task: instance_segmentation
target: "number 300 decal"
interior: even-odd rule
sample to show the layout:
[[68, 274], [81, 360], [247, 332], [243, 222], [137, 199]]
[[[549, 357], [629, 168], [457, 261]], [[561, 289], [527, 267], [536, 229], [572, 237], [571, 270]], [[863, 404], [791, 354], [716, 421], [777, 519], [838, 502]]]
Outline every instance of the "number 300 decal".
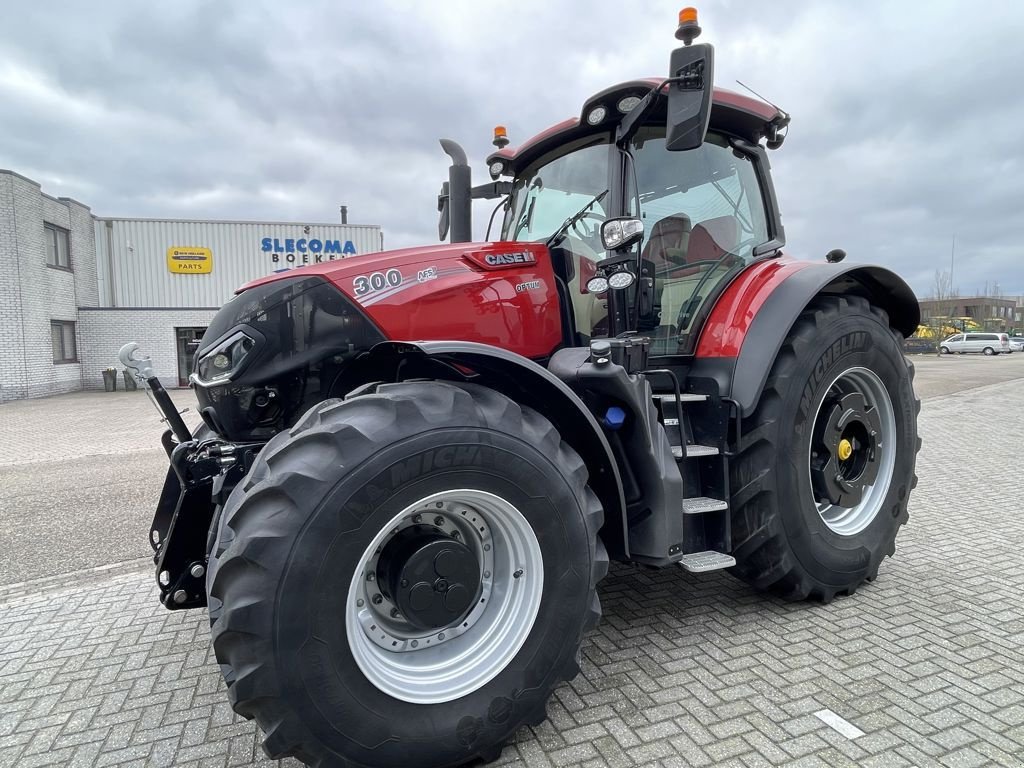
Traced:
[[385, 272], [376, 272], [369, 275], [361, 275], [354, 278], [353, 284], [354, 290], [357, 296], [361, 296], [373, 291], [377, 291], [389, 287], [398, 287], [402, 282], [402, 276], [399, 270], [395, 269], [390, 269]]

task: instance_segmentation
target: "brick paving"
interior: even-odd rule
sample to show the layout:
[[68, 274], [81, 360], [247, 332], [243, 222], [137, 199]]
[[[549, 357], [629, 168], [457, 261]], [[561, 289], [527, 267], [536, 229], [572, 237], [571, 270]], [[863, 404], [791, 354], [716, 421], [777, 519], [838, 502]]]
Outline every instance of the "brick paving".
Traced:
[[[1024, 493], [1013, 473], [1024, 438], [1024, 385], [1016, 381], [926, 401], [920, 423], [926, 446], [919, 460], [920, 484], [911, 502], [911, 521], [898, 540], [897, 558], [885, 562], [878, 581], [827, 606], [784, 603], [761, 596], [724, 574], [694, 576], [679, 570], [649, 571], [616, 566], [601, 587], [605, 618], [585, 643], [582, 675], [557, 689], [543, 726], [521, 730], [496, 763], [502, 766], [772, 766], [1024, 766]], [[0, 595], [0, 766], [267, 766], [255, 726], [232, 715], [209, 646], [205, 612], [168, 613], [156, 603], [150, 572], [100, 573], [71, 590], [28, 584]], [[849, 740], [814, 715], [829, 708], [865, 735]]]

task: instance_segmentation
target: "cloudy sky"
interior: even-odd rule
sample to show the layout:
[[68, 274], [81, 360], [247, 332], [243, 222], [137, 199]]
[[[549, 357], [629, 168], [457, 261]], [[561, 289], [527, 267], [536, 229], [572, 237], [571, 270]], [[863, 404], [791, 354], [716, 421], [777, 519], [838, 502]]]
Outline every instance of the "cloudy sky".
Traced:
[[[448, 165], [436, 141], [444, 135], [463, 143], [482, 183], [493, 124], [506, 124], [513, 144], [578, 111], [587, 96], [622, 79], [666, 73], [679, 3], [586, 1], [355, 3], [337, 1], [105, 2], [8, 2], [0, 22], [0, 165], [40, 181], [45, 191], [82, 200], [98, 215], [337, 221], [339, 202], [348, 204], [351, 222], [381, 224], [389, 247], [436, 241], [436, 193]], [[699, 5], [705, 40], [716, 44], [716, 84], [734, 88], [737, 77], [793, 114], [788, 142], [772, 159], [791, 255], [817, 259], [834, 247], [846, 248], [852, 259], [890, 264], [924, 296], [932, 289], [935, 268], [947, 269], [956, 236], [955, 284], [965, 293], [998, 286], [1002, 295], [1024, 295], [1024, 149], [1018, 133], [1024, 122], [1024, 5], [1017, 3], [750, 2], [711, 0]], [[487, 210], [480, 208], [475, 222], [482, 237]]]

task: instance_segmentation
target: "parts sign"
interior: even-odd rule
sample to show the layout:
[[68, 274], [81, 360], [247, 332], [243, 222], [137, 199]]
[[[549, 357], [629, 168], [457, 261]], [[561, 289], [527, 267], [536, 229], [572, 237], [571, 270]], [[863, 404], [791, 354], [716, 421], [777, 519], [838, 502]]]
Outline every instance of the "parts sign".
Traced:
[[204, 247], [171, 246], [167, 250], [167, 263], [169, 272], [177, 274], [207, 274], [212, 272], [213, 260], [212, 249]]

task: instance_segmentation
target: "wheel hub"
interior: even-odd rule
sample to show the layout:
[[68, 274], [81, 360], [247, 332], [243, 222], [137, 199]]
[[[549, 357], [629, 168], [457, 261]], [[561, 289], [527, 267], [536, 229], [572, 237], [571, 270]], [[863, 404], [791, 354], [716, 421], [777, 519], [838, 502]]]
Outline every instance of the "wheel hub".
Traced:
[[861, 502], [865, 489], [873, 484], [878, 474], [879, 464], [878, 444], [881, 427], [877, 409], [870, 407], [861, 392], [851, 392], [823, 404], [816, 421], [811, 462], [812, 482], [817, 500], [842, 507], [853, 507]]
[[531, 525], [518, 509], [500, 496], [476, 489], [453, 489], [433, 494], [408, 506], [386, 523], [367, 545], [355, 568], [348, 590], [345, 625], [349, 646], [361, 671], [375, 687], [393, 697], [412, 703], [438, 703], [458, 699], [489, 681], [511, 662], [531, 631], [540, 606], [544, 581], [543, 555]]
[[468, 546], [442, 533], [439, 529], [426, 525], [414, 525], [400, 531], [385, 547], [378, 561], [377, 578], [386, 596], [394, 602], [401, 616], [416, 629], [427, 631], [444, 628], [462, 619], [476, 600], [481, 581], [481, 570], [475, 554]]

